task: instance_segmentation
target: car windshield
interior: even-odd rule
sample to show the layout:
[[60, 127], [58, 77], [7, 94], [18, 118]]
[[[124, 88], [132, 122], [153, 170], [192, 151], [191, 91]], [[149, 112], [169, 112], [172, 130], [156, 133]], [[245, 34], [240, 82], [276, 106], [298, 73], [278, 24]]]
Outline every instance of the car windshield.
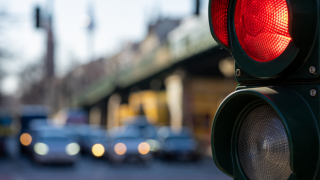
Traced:
[[189, 143], [193, 142], [193, 139], [190, 137], [183, 137], [175, 136], [177, 137], [173, 136], [175, 137], [168, 137], [166, 140], [166, 141], [174, 143], [176, 142], [180, 142]]
[[99, 140], [103, 140], [107, 138], [106, 133], [105, 131], [95, 131], [97, 132], [92, 132], [92, 134], [90, 134], [90, 138], [92, 139]]
[[40, 141], [44, 141], [48, 142], [46, 141], [58, 142], [71, 140], [71, 138], [69, 138], [66, 136], [43, 136], [39, 138]]
[[146, 138], [155, 138], [157, 133], [155, 127], [148, 125], [147, 126], [143, 125], [129, 125], [126, 127], [127, 131], [134, 131], [134, 130], [139, 132], [141, 135], [142, 136]]
[[61, 141], [70, 140], [72, 139], [71, 136], [68, 136], [67, 132], [63, 130], [59, 129], [46, 129], [48, 130], [42, 129], [44, 130], [39, 130], [37, 134], [39, 140], [52, 141]]
[[123, 136], [115, 138], [116, 141], [143, 141], [143, 138], [138, 136]]
[[22, 116], [20, 117], [21, 121], [21, 125], [23, 129], [24, 129], [28, 128], [29, 124], [35, 119], [41, 119], [45, 120], [46, 118], [46, 116], [40, 115], [33, 115], [35, 116], [30, 115], [28, 116]]

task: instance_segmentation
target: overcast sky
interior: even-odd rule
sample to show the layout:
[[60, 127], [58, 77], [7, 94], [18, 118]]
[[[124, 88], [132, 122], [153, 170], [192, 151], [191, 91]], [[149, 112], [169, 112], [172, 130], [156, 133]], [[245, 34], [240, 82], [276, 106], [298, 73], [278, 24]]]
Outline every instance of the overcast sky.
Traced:
[[[194, 0], [92, 0], [94, 12], [94, 23], [95, 25], [93, 43], [92, 47], [96, 58], [111, 55], [119, 50], [124, 43], [130, 41], [136, 42], [142, 40], [146, 34], [147, 23], [159, 16], [171, 18], [182, 18], [191, 15], [194, 10]], [[4, 94], [11, 94], [18, 88], [18, 83], [16, 74], [22, 70], [27, 64], [34, 63], [43, 60], [45, 53], [45, 49], [46, 35], [44, 29], [36, 29], [34, 26], [34, 7], [38, 5], [44, 10], [47, 6], [49, 0], [0, 0], [0, 10], [8, 12], [10, 18], [6, 18], [4, 25], [0, 31], [0, 40], [2, 47], [6, 47], [14, 56], [6, 60], [1, 65], [7, 69], [9, 74], [1, 84], [1, 89]], [[56, 72], [58, 76], [62, 76], [69, 70], [71, 65], [75, 63], [80, 64], [90, 61], [87, 44], [88, 40], [87, 33], [87, 29], [83, 27], [88, 13], [88, 8], [89, 0], [52, 0], [53, 8], [53, 17], [56, 48], [55, 54]], [[206, 8], [209, 0], [202, 0], [202, 8]]]

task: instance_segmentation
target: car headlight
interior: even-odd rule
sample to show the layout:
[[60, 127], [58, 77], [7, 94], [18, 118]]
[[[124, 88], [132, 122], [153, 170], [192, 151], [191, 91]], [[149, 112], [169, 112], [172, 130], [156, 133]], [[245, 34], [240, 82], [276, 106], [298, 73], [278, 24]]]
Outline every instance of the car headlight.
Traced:
[[100, 144], [94, 144], [92, 147], [92, 152], [94, 156], [99, 157], [100, 157], [104, 154], [105, 150], [104, 146]]
[[153, 139], [149, 139], [145, 141], [149, 144], [150, 148], [150, 151], [155, 151], [159, 150], [160, 146], [160, 145], [159, 141]]
[[32, 136], [28, 133], [24, 133], [20, 136], [20, 140], [21, 144], [25, 146], [29, 146], [31, 144], [32, 140]]
[[143, 142], [139, 144], [138, 149], [139, 153], [143, 155], [148, 154], [150, 150], [150, 147], [148, 143], [147, 142]]
[[80, 146], [76, 143], [71, 143], [67, 145], [65, 149], [66, 153], [71, 156], [74, 155], [78, 154], [80, 150]]
[[48, 154], [49, 150], [49, 149], [48, 145], [47, 145], [43, 143], [39, 142], [34, 145], [34, 150], [37, 154], [41, 155], [45, 155]]
[[119, 155], [124, 155], [126, 153], [127, 149], [126, 145], [123, 143], [117, 143], [114, 148], [115, 153]]

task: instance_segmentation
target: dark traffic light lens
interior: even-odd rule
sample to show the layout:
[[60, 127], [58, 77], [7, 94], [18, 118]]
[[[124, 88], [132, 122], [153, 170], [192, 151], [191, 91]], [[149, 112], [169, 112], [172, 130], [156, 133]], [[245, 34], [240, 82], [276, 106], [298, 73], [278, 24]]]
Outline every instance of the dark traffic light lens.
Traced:
[[288, 140], [286, 132], [280, 118], [272, 107], [268, 105], [262, 105], [255, 108], [248, 113], [241, 125], [238, 137], [238, 155], [240, 164], [243, 171], [249, 180], [287, 180], [291, 174], [290, 163], [290, 153]]
[[289, 14], [286, 0], [237, 0], [234, 16], [234, 21], [236, 33], [240, 44], [245, 52], [252, 58], [257, 61], [265, 62], [273, 60], [282, 54], [287, 47], [291, 39], [289, 32]]

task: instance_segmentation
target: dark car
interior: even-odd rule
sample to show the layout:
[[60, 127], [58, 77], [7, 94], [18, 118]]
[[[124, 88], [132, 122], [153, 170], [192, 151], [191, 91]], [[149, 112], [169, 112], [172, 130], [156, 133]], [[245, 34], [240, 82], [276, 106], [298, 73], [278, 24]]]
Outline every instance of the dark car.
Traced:
[[86, 111], [84, 109], [80, 108], [74, 108], [68, 107], [70, 108], [64, 108], [57, 112], [53, 117], [55, 120], [54, 124], [59, 125], [84, 125], [88, 123], [88, 115]]
[[130, 131], [124, 128], [122, 129], [114, 132], [110, 134], [110, 140], [106, 155], [104, 156], [108, 158], [110, 162], [115, 163], [122, 163], [126, 161], [140, 161], [146, 164], [147, 164], [152, 160], [152, 156], [150, 153], [150, 146], [145, 140], [139, 133], [138, 131], [131, 129]]
[[30, 149], [32, 153], [32, 157], [35, 162], [40, 164], [45, 163], [65, 163], [72, 164], [76, 162], [79, 158], [80, 147], [73, 137], [74, 136], [70, 136], [70, 129], [66, 128], [57, 127], [49, 126], [40, 126], [33, 130], [33, 136], [34, 138], [31, 144]]
[[159, 144], [159, 142], [157, 132], [157, 127], [154, 126], [150, 124], [147, 120], [146, 116], [134, 116], [130, 123], [127, 123], [125, 127], [127, 131], [137, 131], [141, 137], [143, 137], [149, 145], [150, 146], [150, 150], [153, 155], [158, 156]]
[[163, 129], [160, 129], [159, 135], [160, 143], [160, 150], [159, 150], [161, 158], [167, 160], [188, 160], [195, 161], [199, 159], [200, 157], [198, 142], [192, 136], [185, 128], [181, 131], [175, 132], [168, 128], [167, 127], [165, 134]]
[[90, 131], [90, 133], [85, 136], [83, 140], [83, 151], [86, 153], [91, 155], [95, 157], [100, 157], [104, 155], [105, 151], [107, 148], [109, 141], [106, 130], [102, 129], [98, 129]]
[[0, 156], [5, 156], [6, 154], [5, 142], [8, 137], [14, 133], [13, 128], [13, 119], [11, 115], [2, 108], [0, 106]]
[[48, 113], [48, 109], [46, 106], [38, 105], [25, 105], [21, 107], [19, 114], [19, 119], [21, 127], [20, 134], [19, 133], [20, 139], [19, 137], [20, 143], [20, 148], [22, 153], [25, 153], [27, 149], [26, 147], [30, 144], [32, 140], [32, 136], [30, 134], [30, 125], [33, 120], [37, 119], [45, 121], [47, 120]]
[[89, 142], [92, 138], [92, 136], [96, 135], [98, 132], [98, 134], [102, 131], [103, 131], [100, 126], [84, 124], [70, 124], [66, 127], [72, 128], [76, 136], [77, 141], [79, 144], [81, 148], [81, 152], [84, 153], [90, 153], [90, 148], [88, 148], [88, 144]]

